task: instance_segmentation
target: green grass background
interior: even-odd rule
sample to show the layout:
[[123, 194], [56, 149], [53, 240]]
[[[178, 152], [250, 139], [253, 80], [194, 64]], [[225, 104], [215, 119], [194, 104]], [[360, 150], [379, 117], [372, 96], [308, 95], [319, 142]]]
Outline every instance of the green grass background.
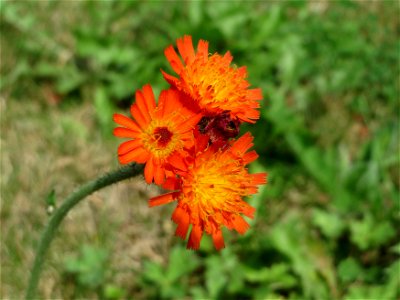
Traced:
[[238, 66], [247, 65], [251, 84], [264, 90], [259, 123], [243, 128], [254, 133], [259, 160], [250, 167], [252, 172], [268, 171], [270, 182], [248, 201], [258, 209], [251, 230], [243, 236], [225, 231], [227, 248], [220, 252], [215, 251], [209, 238], [204, 238], [200, 250], [195, 252], [185, 250], [185, 243], [173, 236], [174, 226], [169, 218], [174, 205], [149, 209], [146, 200], [161, 191], [139, 178], [110, 187], [91, 196], [72, 211], [64, 222], [48, 256], [39, 290], [41, 299], [384, 299], [399, 299], [400, 245], [399, 180], [399, 3], [395, 1], [298, 1], [294, 2], [196, 1], [172, 2], [148, 1], [1, 1], [1, 83], [1, 299], [22, 299], [40, 232], [48, 219], [46, 199], [58, 203], [72, 190], [80, 184], [118, 166], [116, 150], [120, 141], [111, 135], [113, 112], [127, 113], [136, 89], [150, 82], [158, 92], [168, 87], [159, 70], [171, 70], [163, 54], [164, 48], [185, 34], [208, 40], [211, 53], [231, 51]]

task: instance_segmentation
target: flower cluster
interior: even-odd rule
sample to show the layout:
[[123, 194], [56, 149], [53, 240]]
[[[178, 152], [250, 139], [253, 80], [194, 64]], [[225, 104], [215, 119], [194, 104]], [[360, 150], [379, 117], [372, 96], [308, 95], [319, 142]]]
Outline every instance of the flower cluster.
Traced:
[[149, 203], [151, 207], [176, 201], [177, 205], [171, 219], [177, 224], [176, 235], [185, 240], [190, 230], [187, 248], [198, 249], [204, 232], [212, 236], [215, 247], [219, 250], [225, 246], [221, 230], [224, 226], [243, 234], [250, 228], [243, 215], [252, 219], [255, 209], [242, 199], [245, 196], [256, 193], [258, 185], [266, 183], [266, 173], [250, 174], [246, 166], [258, 157], [254, 150], [248, 151], [253, 145], [253, 138], [249, 132], [238, 138], [239, 128], [242, 122], [254, 123], [259, 117], [259, 102], [262, 98], [261, 89], [249, 89], [250, 85], [246, 79], [247, 72], [245, 67], [238, 68], [231, 65], [232, 57], [229, 52], [222, 56], [218, 54], [208, 55], [208, 42], [200, 40], [195, 51], [190, 35], [177, 40], [178, 54], [172, 45], [165, 50], [165, 55], [175, 73], [176, 77], [162, 71], [165, 80], [170, 84], [170, 88], [161, 92], [157, 104], [151, 85], [146, 85], [135, 94], [136, 102], [129, 108], [133, 119], [119, 114], [114, 114], [114, 121], [121, 126], [114, 129], [114, 136], [130, 139], [121, 144], [118, 149], [118, 157], [121, 164], [133, 162], [145, 163], [144, 176], [147, 183], [154, 183], [171, 192], [150, 199]]

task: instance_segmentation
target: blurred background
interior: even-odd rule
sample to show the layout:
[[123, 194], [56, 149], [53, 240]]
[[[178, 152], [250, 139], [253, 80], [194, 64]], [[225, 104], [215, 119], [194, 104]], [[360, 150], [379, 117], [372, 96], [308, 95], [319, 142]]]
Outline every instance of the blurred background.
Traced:
[[255, 148], [261, 156], [250, 168], [252, 172], [268, 171], [269, 182], [257, 195], [247, 200], [258, 209], [250, 231], [243, 236], [225, 230], [226, 250], [215, 252], [209, 237], [203, 237], [201, 249], [196, 252], [184, 250], [186, 243], [173, 236], [175, 225], [169, 220], [174, 205], [148, 209], [147, 199], [161, 192], [139, 177], [99, 191], [74, 208], [63, 223], [47, 258], [39, 289], [40, 299], [382, 299], [399, 299], [400, 210], [399, 199], [399, 3], [395, 1], [298, 1], [294, 2], [196, 1], [170, 2], [148, 1], [1, 1], [1, 10], [1, 287], [0, 299], [22, 299], [40, 233], [49, 219], [48, 206], [54, 201], [58, 205], [75, 187], [118, 166], [116, 150], [121, 141], [111, 135], [113, 112], [128, 114], [135, 90], [147, 83], [153, 84], [157, 94], [168, 87], [160, 72], [160, 68], [171, 72], [162, 50], [184, 34], [192, 35], [196, 43], [200, 38], [210, 41], [210, 53], [231, 51], [237, 66], [247, 65], [251, 86], [262, 88], [264, 96], [259, 122], [241, 129], [252, 131], [256, 138]]

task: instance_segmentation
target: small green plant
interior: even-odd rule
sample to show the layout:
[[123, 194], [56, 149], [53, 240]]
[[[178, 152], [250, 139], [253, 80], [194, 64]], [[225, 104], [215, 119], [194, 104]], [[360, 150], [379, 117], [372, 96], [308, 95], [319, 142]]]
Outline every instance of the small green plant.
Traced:
[[124, 298], [126, 294], [126, 290], [117, 286], [117, 285], [109, 283], [110, 274], [109, 269], [109, 265], [110, 253], [105, 249], [89, 245], [83, 245], [79, 252], [79, 256], [74, 258], [71, 257], [66, 259], [64, 263], [65, 273], [67, 278], [74, 281], [76, 285], [76, 289], [73, 294], [77, 296], [81, 295], [83, 296], [88, 292], [95, 292], [98, 294], [99, 298], [112, 300]]
[[66, 259], [65, 264], [65, 270], [67, 274], [71, 275], [79, 286], [84, 289], [97, 289], [101, 287], [106, 281], [106, 276], [108, 261], [109, 253], [104, 249], [95, 247], [87, 245], [83, 245], [80, 251], [79, 257], [75, 258], [70, 258]]
[[144, 270], [141, 277], [141, 285], [144, 287], [152, 287], [152, 297], [160, 297], [164, 299], [179, 298], [183, 297], [188, 294], [189, 279], [196, 269], [199, 267], [200, 263], [199, 259], [193, 252], [189, 252], [184, 248], [176, 246], [171, 250], [167, 267], [151, 261], [146, 261], [144, 264]]

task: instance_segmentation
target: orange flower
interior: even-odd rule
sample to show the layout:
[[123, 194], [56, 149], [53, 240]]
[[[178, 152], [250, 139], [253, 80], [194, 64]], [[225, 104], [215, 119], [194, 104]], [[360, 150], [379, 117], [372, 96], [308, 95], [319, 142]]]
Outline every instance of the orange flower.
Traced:
[[257, 192], [257, 186], [266, 182], [266, 173], [249, 174], [245, 166], [259, 157], [254, 151], [246, 152], [252, 145], [253, 137], [248, 133], [236, 141], [228, 148], [221, 150], [211, 146], [207, 147], [207, 142], [200, 138], [196, 143], [194, 160], [185, 175], [179, 178], [170, 178], [165, 182], [164, 187], [175, 191], [151, 199], [149, 203], [150, 207], [171, 202], [177, 199], [178, 203], [171, 219], [177, 224], [176, 235], [185, 240], [190, 224], [192, 224], [192, 229], [189, 238], [187, 248], [198, 250], [203, 232], [211, 235], [215, 246], [218, 250], [224, 247], [224, 242], [221, 229], [224, 225], [229, 229], [233, 229], [242, 234], [248, 230], [249, 224], [243, 219], [242, 214], [252, 219], [255, 209], [241, 198]]
[[206, 114], [213, 115], [221, 113], [224, 111], [229, 111], [232, 118], [247, 122], [254, 123], [259, 117], [259, 113], [257, 109], [260, 105], [258, 101], [262, 99], [261, 89], [247, 89], [250, 85], [245, 79], [247, 75], [246, 67], [242, 67], [238, 68], [230, 66], [233, 56], [228, 52], [223, 56], [216, 53], [209, 57], [208, 50], [208, 42], [200, 40], [197, 47], [197, 54], [194, 50], [191, 36], [185, 36], [177, 40], [177, 46], [184, 63], [181, 60], [172, 45], [165, 50], [165, 55], [174, 71], [178, 74], [179, 78], [174, 77], [162, 71], [165, 79], [174, 87], [190, 96], [195, 101], [192, 103], [186, 103], [196, 109], [201, 108]]
[[146, 163], [144, 173], [146, 182], [150, 183], [154, 180], [155, 184], [161, 184], [164, 182], [166, 175], [172, 175], [175, 169], [180, 170], [186, 170], [186, 165], [184, 159], [185, 155], [185, 149], [192, 147], [194, 141], [193, 134], [193, 129], [202, 117], [191, 112], [182, 106], [180, 98], [180, 93], [172, 90], [162, 91], [160, 95], [159, 102], [157, 107], [152, 89], [150, 85], [145, 85], [142, 91], [136, 91], [136, 102], [132, 105], [130, 110], [134, 120], [119, 114], [114, 114], [113, 118], [115, 122], [122, 126], [114, 129], [114, 135], [119, 137], [132, 139], [122, 143], [118, 149], [118, 157], [121, 164], [133, 162], [142, 163]]

